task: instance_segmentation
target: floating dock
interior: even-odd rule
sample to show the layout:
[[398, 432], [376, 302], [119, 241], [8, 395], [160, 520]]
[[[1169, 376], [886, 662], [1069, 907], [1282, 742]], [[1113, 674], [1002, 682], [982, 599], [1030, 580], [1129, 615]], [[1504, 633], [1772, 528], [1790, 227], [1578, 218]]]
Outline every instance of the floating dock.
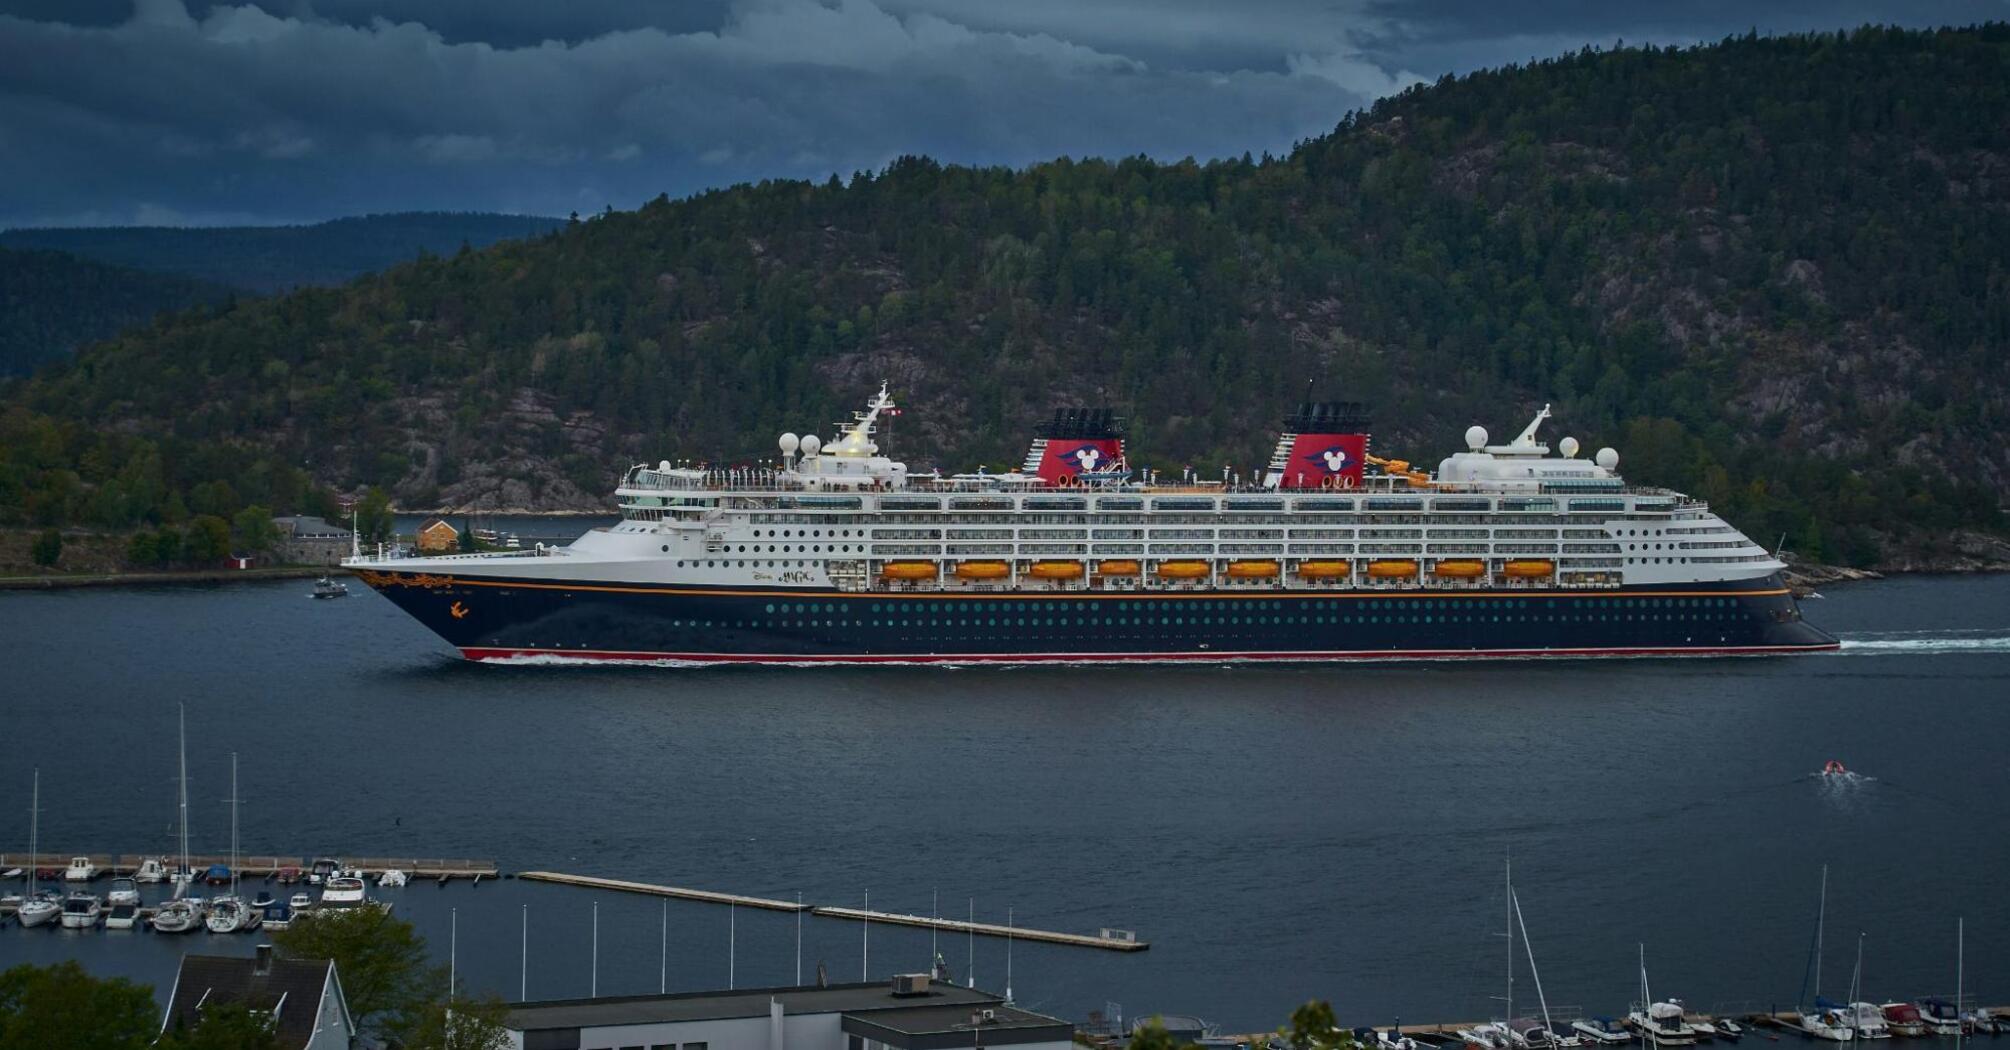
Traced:
[[[383, 858], [336, 858], [344, 867], [357, 869], [367, 875], [379, 875], [388, 870], [401, 870], [414, 879], [496, 879], [501, 874], [494, 860], [451, 858], [387, 857]], [[34, 868], [64, 871], [74, 857], [85, 856], [102, 877], [133, 874], [144, 860], [159, 859], [174, 865], [180, 858], [158, 854], [30, 854], [24, 853], [0, 853], [0, 872], [18, 868]], [[243, 853], [236, 859], [239, 877], [275, 876], [280, 870], [290, 867], [306, 871], [315, 857]], [[226, 855], [191, 855], [188, 862], [197, 873], [213, 865], [229, 865], [232, 859]]]
[[517, 879], [681, 899], [789, 912], [812, 911], [811, 907], [798, 902], [655, 884], [552, 872], [531, 871], [517, 874]]
[[810, 909], [813, 914], [823, 917], [920, 927], [962, 933], [1127, 952], [1143, 951], [1149, 949], [1149, 942], [1139, 940], [1127, 931], [1107, 930], [1095, 935], [1070, 933], [901, 913], [892, 913], [844, 907], [819, 906]]

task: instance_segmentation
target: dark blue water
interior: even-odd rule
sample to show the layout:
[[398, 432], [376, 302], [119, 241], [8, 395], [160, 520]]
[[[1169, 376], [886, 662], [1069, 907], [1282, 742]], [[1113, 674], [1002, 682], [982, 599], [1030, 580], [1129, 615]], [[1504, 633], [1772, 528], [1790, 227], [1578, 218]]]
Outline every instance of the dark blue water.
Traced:
[[[42, 767], [45, 851], [164, 851], [172, 818], [175, 703], [188, 703], [197, 849], [227, 849], [229, 752], [240, 752], [247, 852], [493, 856], [508, 869], [555, 869], [756, 894], [925, 912], [939, 890], [943, 911], [1057, 929], [1133, 928], [1154, 947], [1133, 955], [1019, 943], [1012, 951], [1012, 988], [1022, 1002], [1076, 1019], [1112, 1000], [1130, 1013], [1193, 1011], [1237, 1030], [1272, 1026], [1307, 997], [1331, 998], [1345, 1019], [1467, 1020], [1497, 1013], [1504, 966], [1502, 864], [1509, 851], [1549, 1001], [1616, 1013], [1634, 996], [1641, 941], [1657, 992], [1700, 1006], [1792, 1004], [1803, 986], [1821, 864], [1831, 866], [1823, 993], [1844, 993], [1860, 930], [1869, 998], [1953, 992], [1956, 916], [1966, 916], [1969, 993], [2010, 1002], [2010, 704], [2010, 579], [1920, 579], [1839, 587], [1807, 615], [1847, 639], [1842, 655], [1772, 659], [1207, 669], [664, 669], [491, 667], [465, 664], [375, 594], [317, 603], [300, 583], [0, 594], [9, 747], [0, 761], [0, 843], [25, 844], [29, 765]], [[445, 956], [450, 910], [457, 914], [460, 971], [474, 986], [517, 995], [522, 907], [529, 905], [532, 997], [585, 994], [591, 981], [590, 893], [508, 882], [473, 888], [408, 887], [396, 900]], [[794, 980], [794, 918], [708, 906], [670, 904], [669, 987], [718, 987], [732, 975], [743, 986]], [[73, 934], [0, 928], [0, 963], [76, 955], [95, 969], [166, 983], [187, 940], [103, 931]], [[659, 984], [660, 903], [600, 893], [600, 992], [652, 992]], [[804, 965], [852, 980], [861, 972], [859, 926], [808, 919]], [[926, 968], [929, 933], [874, 927], [870, 973]], [[1005, 984], [1005, 944], [977, 942], [978, 983]], [[1842, 786], [1811, 775], [1832, 757], [1873, 778]], [[946, 934], [941, 949], [962, 974], [966, 943]]]

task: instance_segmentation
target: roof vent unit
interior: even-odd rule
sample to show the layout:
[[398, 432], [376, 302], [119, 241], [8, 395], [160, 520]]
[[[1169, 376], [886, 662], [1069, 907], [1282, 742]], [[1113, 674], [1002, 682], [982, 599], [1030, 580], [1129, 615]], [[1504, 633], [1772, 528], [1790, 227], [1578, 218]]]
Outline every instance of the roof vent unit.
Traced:
[[926, 973], [895, 974], [892, 979], [892, 994], [897, 997], [907, 997], [928, 995], [930, 986], [930, 975]]

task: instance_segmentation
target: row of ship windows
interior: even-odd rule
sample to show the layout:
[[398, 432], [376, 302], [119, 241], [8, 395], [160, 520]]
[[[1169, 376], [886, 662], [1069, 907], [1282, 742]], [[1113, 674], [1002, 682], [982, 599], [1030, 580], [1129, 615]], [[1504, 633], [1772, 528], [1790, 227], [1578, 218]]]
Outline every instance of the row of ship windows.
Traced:
[[1592, 613], [1588, 612], [1507, 613], [1457, 612], [1451, 613], [1326, 615], [1224, 615], [1004, 616], [901, 618], [777, 620], [673, 620], [676, 627], [715, 628], [989, 627], [1168, 626], [1485, 623], [1573, 623], [1734, 620], [1740, 615], [1731, 609], [1693, 612]]

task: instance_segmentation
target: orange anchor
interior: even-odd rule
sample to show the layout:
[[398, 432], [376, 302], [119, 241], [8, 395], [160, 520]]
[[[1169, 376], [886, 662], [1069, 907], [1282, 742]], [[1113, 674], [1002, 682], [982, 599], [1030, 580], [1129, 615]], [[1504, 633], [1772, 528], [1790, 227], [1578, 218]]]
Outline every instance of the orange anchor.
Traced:
[[450, 607], [449, 612], [455, 619], [459, 619], [463, 618], [467, 615], [469, 610], [459, 601], [455, 601]]

